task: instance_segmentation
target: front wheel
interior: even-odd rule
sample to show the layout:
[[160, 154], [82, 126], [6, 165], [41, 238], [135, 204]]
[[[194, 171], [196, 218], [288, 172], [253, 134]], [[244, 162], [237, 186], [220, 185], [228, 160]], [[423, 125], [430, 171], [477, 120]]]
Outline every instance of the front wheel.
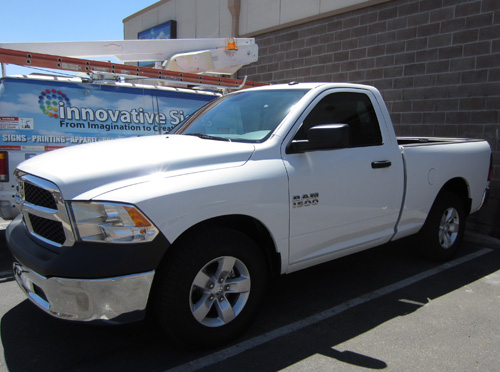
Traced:
[[155, 285], [155, 315], [162, 328], [175, 339], [190, 347], [212, 348], [232, 340], [243, 332], [255, 318], [263, 298], [268, 281], [268, 270], [263, 254], [253, 240], [238, 231], [221, 228], [214, 228], [210, 230], [204, 230], [179, 242], [160, 268]]
[[434, 204], [422, 229], [417, 240], [418, 248], [423, 255], [428, 258], [437, 261], [445, 261], [453, 257], [459, 249], [462, 242], [465, 228], [465, 217], [466, 219], [465, 209], [462, 201], [456, 194], [444, 192], [438, 198]]

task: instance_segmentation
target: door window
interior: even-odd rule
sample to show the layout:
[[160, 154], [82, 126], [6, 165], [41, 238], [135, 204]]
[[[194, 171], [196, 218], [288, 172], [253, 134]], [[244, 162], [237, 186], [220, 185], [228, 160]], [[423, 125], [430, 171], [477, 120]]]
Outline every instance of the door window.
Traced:
[[326, 124], [346, 124], [350, 126], [351, 142], [351, 147], [370, 146], [382, 145], [382, 138], [376, 113], [370, 99], [366, 94], [347, 92], [329, 94], [323, 98], [308, 115], [295, 136], [294, 140], [307, 140], [307, 133], [310, 128], [317, 125]]

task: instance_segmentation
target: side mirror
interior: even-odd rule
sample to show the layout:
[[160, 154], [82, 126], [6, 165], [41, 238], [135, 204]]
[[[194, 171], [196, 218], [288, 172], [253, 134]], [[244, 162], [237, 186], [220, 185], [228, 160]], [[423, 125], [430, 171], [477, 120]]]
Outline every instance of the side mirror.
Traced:
[[300, 153], [308, 151], [322, 150], [337, 149], [350, 147], [350, 127], [346, 124], [325, 124], [311, 127], [308, 132], [308, 140], [293, 140], [290, 147], [290, 153]]

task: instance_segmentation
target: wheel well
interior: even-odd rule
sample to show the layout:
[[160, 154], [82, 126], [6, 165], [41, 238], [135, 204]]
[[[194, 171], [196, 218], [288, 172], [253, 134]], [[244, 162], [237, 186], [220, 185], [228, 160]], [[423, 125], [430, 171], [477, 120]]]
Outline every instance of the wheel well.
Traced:
[[281, 269], [281, 259], [280, 254], [276, 251], [276, 247], [272, 238], [267, 228], [259, 221], [252, 217], [241, 215], [229, 215], [225, 216], [220, 216], [198, 223], [187, 230], [176, 239], [176, 242], [191, 234], [195, 234], [202, 229], [209, 229], [215, 227], [224, 227], [233, 229], [243, 233], [255, 241], [264, 254], [268, 263], [270, 273], [274, 276], [280, 275]]
[[470, 214], [471, 206], [472, 201], [469, 196], [469, 187], [467, 183], [464, 179], [460, 178], [456, 178], [449, 181], [443, 186], [438, 195], [438, 197], [444, 192], [450, 192], [456, 194], [462, 201], [464, 205], [466, 214]]

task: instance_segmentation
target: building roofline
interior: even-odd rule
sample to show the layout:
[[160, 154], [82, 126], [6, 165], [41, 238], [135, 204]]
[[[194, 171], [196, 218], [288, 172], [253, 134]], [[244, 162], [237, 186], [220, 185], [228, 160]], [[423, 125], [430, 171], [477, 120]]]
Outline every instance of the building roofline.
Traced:
[[171, 1], [169, 0], [161, 0], [157, 2], [129, 16], [128, 16], [122, 20], [122, 23], [124, 23], [129, 20], [146, 12], [160, 6], [161, 5], [165, 3]]

